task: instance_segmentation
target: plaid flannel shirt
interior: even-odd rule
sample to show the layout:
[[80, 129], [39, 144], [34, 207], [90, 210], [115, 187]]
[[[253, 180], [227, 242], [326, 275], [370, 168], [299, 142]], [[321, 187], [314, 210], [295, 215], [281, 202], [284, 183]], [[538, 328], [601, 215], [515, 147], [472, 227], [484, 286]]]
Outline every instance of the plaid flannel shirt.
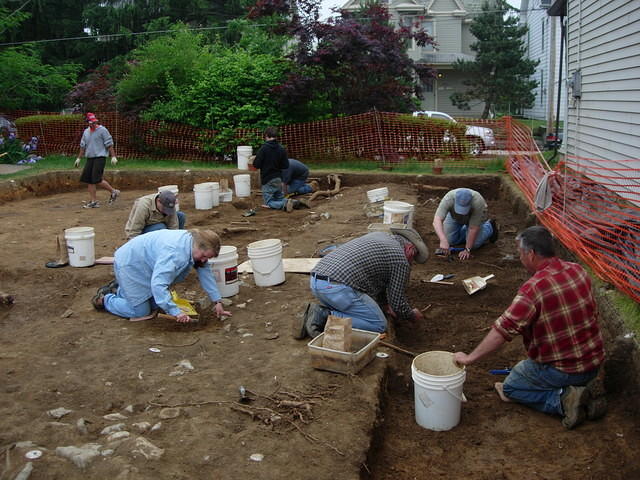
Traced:
[[549, 364], [565, 373], [582, 373], [591, 371], [600, 365], [604, 358], [604, 344], [597, 320], [598, 316], [597, 306], [592, 294], [590, 278], [585, 270], [578, 264], [564, 261], [555, 257], [546, 261], [529, 280], [523, 284], [509, 307], [495, 322], [493, 326], [505, 339], [510, 341], [515, 335], [521, 334], [530, 359], [543, 364]]
[[412, 310], [405, 295], [405, 290], [410, 277], [410, 265], [405, 256], [403, 239], [395, 235], [383, 232], [373, 232], [347, 242], [321, 259], [312, 272], [329, 277], [331, 281], [344, 284], [365, 293], [379, 302], [382, 294], [386, 294], [386, 299], [395, 313], [402, 318], [412, 318]]

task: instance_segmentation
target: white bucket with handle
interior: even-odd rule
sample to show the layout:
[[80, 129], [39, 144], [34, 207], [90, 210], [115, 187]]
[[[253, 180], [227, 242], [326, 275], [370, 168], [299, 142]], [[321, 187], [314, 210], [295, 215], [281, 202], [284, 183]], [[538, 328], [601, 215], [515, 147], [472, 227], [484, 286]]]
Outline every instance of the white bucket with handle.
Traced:
[[195, 209], [204, 210], [211, 209], [213, 206], [213, 201], [212, 194], [213, 188], [211, 184], [207, 183], [201, 184], [194, 184]]
[[248, 255], [250, 260], [256, 286], [265, 287], [276, 285], [285, 282], [285, 276], [282, 258], [282, 243], [280, 239], [267, 239], [250, 243], [247, 247]]
[[250, 174], [240, 174], [238, 175], [234, 175], [233, 178], [235, 189], [235, 193], [238, 198], [251, 196], [251, 178]]
[[220, 249], [218, 256], [208, 260], [209, 265], [211, 266], [217, 287], [222, 297], [230, 297], [238, 294], [240, 283], [238, 279], [238, 259], [237, 248], [233, 246], [228, 246], [222, 245]]
[[405, 202], [395, 201], [384, 201], [383, 212], [384, 212], [383, 221], [384, 224], [405, 224], [411, 229], [413, 225], [414, 205]]
[[215, 207], [219, 206], [220, 201], [220, 197], [219, 193], [220, 189], [219, 182], [206, 182], [199, 184], [202, 185], [209, 185], [211, 189], [212, 207]]
[[445, 431], [451, 429], [459, 423], [461, 410], [461, 403], [466, 401], [463, 392], [463, 386], [466, 376], [465, 366], [459, 366], [455, 363], [453, 353], [441, 351], [431, 351], [416, 356], [412, 363], [411, 370], [414, 384], [415, 417], [417, 423], [424, 428], [436, 431]]
[[69, 261], [69, 265], [73, 267], [86, 267], [93, 266], [95, 262], [95, 254], [94, 241], [95, 233], [93, 227], [74, 227], [65, 229], [64, 234], [68, 252]]
[[237, 146], [237, 153], [238, 169], [243, 170], [249, 170], [249, 159], [252, 155], [252, 146]]

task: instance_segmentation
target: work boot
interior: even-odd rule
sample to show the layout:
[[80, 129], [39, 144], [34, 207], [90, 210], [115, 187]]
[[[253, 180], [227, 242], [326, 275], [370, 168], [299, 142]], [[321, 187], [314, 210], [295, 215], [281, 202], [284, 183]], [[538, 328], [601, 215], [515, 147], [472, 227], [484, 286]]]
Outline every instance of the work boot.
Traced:
[[572, 429], [579, 425], [586, 419], [587, 415], [586, 407], [589, 400], [589, 392], [586, 387], [567, 386], [565, 389], [561, 397], [561, 402], [564, 415], [562, 422], [563, 426], [568, 429]]
[[492, 227], [492, 234], [489, 239], [490, 244], [491, 243], [495, 243], [497, 240], [499, 235], [499, 231], [498, 226], [495, 220], [496, 219], [492, 219], [491, 218], [490, 223]]
[[607, 401], [605, 395], [606, 394], [603, 383], [599, 376], [589, 382], [586, 386], [586, 388], [589, 393], [589, 399], [587, 405], [587, 418], [590, 420], [596, 420], [602, 418], [607, 412]]
[[293, 338], [298, 340], [303, 339], [307, 336], [306, 325], [306, 321], [308, 314], [308, 312], [312, 304], [308, 303], [304, 312], [301, 312], [294, 315], [292, 325], [292, 334]]
[[296, 201], [298, 202], [297, 206], [295, 206], [293, 207], [297, 209], [304, 208], [311, 208], [311, 204], [309, 200], [303, 198]]
[[295, 207], [294, 208], [295, 203], [293, 202], [297, 202], [297, 201], [291, 198], [289, 198], [286, 203], [285, 208], [286, 212], [288, 213], [292, 212], [292, 211]]
[[315, 338], [323, 332], [330, 312], [328, 308], [318, 304], [310, 304], [305, 316], [305, 320], [306, 332], [311, 338]]
[[105, 310], [104, 303], [104, 294], [100, 292], [97, 293], [97, 294], [92, 297], [91, 302], [94, 308], [99, 311], [104, 310]]

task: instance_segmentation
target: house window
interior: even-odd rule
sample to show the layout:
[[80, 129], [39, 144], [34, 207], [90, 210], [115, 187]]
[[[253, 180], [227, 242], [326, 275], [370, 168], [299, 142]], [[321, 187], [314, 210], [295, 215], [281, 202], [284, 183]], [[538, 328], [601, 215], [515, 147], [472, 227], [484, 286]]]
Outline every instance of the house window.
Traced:
[[[430, 36], [434, 37], [434, 25], [432, 20], [427, 19], [423, 16], [417, 15], [402, 15], [400, 19], [400, 26], [407, 27], [412, 31], [420, 30], [422, 28]], [[419, 48], [416, 42], [412, 39], [409, 49], [414, 50]], [[433, 47], [431, 45], [427, 45], [421, 48], [425, 51], [433, 51]]]
[[434, 79], [427, 79], [423, 84], [424, 87], [423, 90], [426, 93], [432, 93], [434, 89]]
[[541, 48], [543, 52], [545, 48], [545, 21], [544, 18], [541, 22]]
[[539, 94], [540, 101], [540, 105], [543, 106], [544, 104], [544, 70], [541, 70], [540, 73], [540, 96]]

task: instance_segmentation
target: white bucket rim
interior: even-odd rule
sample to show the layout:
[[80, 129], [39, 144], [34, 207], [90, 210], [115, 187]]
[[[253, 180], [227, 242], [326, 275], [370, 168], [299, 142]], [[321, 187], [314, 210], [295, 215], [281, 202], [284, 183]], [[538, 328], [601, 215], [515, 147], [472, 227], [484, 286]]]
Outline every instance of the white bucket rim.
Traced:
[[205, 183], [201, 183], [203, 184], [194, 184], [194, 186], [193, 190], [196, 191], [202, 191], [206, 192], [209, 191], [209, 192], [214, 190], [213, 186], [211, 184]]
[[82, 227], [71, 227], [64, 230], [65, 234], [78, 234], [91, 233], [95, 233], [95, 231], [94, 227], [84, 227], [80, 226]]
[[407, 202], [392, 200], [388, 200], [384, 202], [384, 207], [394, 207], [401, 208], [399, 207], [408, 208], [415, 208], [414, 204], [411, 204]]
[[436, 354], [440, 356], [445, 355], [453, 359], [454, 355], [452, 352], [441, 351], [435, 350], [437, 351], [429, 351], [418, 355], [413, 359], [411, 367], [413, 372], [414, 372], [431, 377], [435, 377], [443, 379], [449, 378], [453, 378], [458, 376], [465, 375], [466, 377], [466, 365], [458, 366], [452, 360], [452, 366], [458, 370], [454, 373], [442, 375], [426, 372], [417, 366], [421, 362], [419, 361], [431, 356], [435, 356]]
[[275, 247], [282, 248], [282, 243], [281, 239], [270, 238], [272, 239], [266, 239], [253, 242], [247, 245], [247, 250], [250, 251], [259, 252], [266, 249], [272, 249]]

